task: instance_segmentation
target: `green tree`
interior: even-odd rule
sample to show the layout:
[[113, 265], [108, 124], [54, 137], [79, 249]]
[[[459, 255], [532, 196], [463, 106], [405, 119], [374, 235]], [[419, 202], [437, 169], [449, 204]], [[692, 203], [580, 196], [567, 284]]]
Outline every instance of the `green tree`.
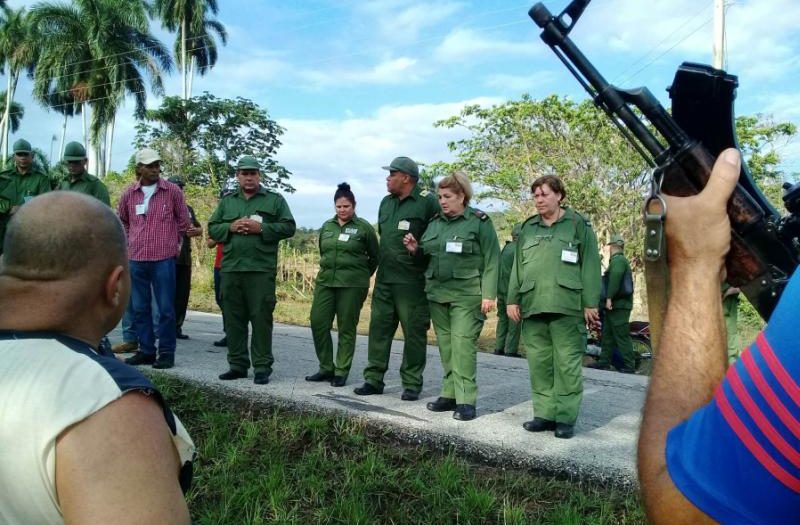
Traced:
[[8, 154], [8, 140], [13, 100], [20, 75], [23, 70], [27, 70], [32, 73], [38, 52], [38, 37], [32, 30], [29, 16], [24, 8], [16, 10], [3, 6], [0, 11], [4, 15], [0, 22], [0, 64], [3, 68], [6, 75], [6, 88], [3, 115], [0, 121], [0, 151], [4, 159]]
[[48, 2], [38, 4], [31, 9], [41, 48], [41, 55], [35, 71], [34, 95], [41, 100], [51, 96], [68, 94], [75, 101], [88, 106], [92, 110], [89, 131], [90, 159], [100, 176], [104, 174], [111, 146], [116, 113], [126, 96], [133, 96], [136, 114], [143, 115], [146, 108], [146, 92], [145, 75], [150, 78], [150, 90], [157, 95], [163, 94], [162, 73], [172, 69], [172, 61], [166, 47], [150, 33], [147, 4], [141, 0], [74, 0], [70, 3]]
[[227, 33], [224, 26], [218, 21], [211, 18], [208, 13], [215, 15], [219, 12], [217, 0], [154, 0], [153, 9], [162, 21], [163, 25], [170, 31], [177, 32], [175, 47], [176, 61], [181, 68], [182, 78], [182, 97], [185, 101], [191, 97], [193, 72], [196, 68], [201, 76], [215, 65], [218, 57], [216, 44], [213, 33], [217, 35], [224, 45], [227, 41]]
[[9, 119], [10, 131], [14, 134], [19, 128], [20, 124], [25, 112], [24, 108], [20, 103], [13, 101], [9, 102], [6, 96], [7, 92], [3, 91], [0, 94], [0, 104], [4, 107], [9, 106]]
[[739, 146], [750, 170], [753, 179], [767, 197], [779, 211], [783, 211], [782, 192], [783, 172], [779, 169], [781, 161], [779, 150], [783, 147], [793, 138], [797, 131], [797, 125], [787, 122], [777, 123], [769, 116], [759, 114], [751, 116], [740, 116], [736, 118], [736, 130]]
[[137, 127], [136, 147], [153, 146], [165, 153], [165, 171], [186, 177], [191, 183], [221, 187], [235, 172], [235, 164], [242, 155], [252, 155], [259, 160], [264, 176], [262, 182], [269, 187], [293, 193], [294, 189], [288, 182], [291, 173], [273, 158], [281, 144], [279, 138], [285, 130], [278, 123], [271, 119], [266, 111], [250, 100], [239, 97], [235, 99], [219, 99], [208, 93], [184, 101], [179, 97], [165, 97], [160, 108], [148, 111], [144, 120]]

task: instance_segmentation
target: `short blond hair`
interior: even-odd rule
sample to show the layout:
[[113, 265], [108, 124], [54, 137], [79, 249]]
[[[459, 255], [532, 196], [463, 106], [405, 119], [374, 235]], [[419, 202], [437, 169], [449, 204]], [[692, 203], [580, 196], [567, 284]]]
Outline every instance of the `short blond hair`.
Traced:
[[450, 189], [464, 196], [463, 202], [464, 206], [468, 205], [473, 195], [473, 190], [469, 181], [465, 173], [461, 171], [456, 171], [445, 177], [438, 183], [438, 189]]

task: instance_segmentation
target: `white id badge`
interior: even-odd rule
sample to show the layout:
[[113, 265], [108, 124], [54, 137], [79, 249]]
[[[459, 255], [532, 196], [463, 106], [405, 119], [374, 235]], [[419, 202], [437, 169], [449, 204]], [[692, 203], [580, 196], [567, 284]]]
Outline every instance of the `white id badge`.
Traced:
[[574, 250], [563, 249], [561, 256], [561, 261], [573, 264], [576, 264], [578, 261], [578, 252]]
[[144, 215], [146, 212], [146, 208], [145, 204], [139, 204], [135, 206], [135, 209], [136, 215]]
[[257, 214], [254, 214], [249, 216], [249, 219], [259, 223], [259, 224], [263, 223], [263, 217]]
[[346, 228], [345, 231], [345, 233], [349, 234], [354, 235], [358, 233], [358, 229], [356, 228]]
[[348, 242], [350, 237], [350, 235], [345, 233], [340, 233], [338, 237], [338, 240], [342, 242]]
[[398, 222], [398, 228], [399, 230], [408, 231], [410, 228], [410, 222], [406, 220], [402, 220]]
[[459, 241], [448, 241], [446, 244], [446, 252], [451, 253], [462, 253], [463, 247], [463, 243]]

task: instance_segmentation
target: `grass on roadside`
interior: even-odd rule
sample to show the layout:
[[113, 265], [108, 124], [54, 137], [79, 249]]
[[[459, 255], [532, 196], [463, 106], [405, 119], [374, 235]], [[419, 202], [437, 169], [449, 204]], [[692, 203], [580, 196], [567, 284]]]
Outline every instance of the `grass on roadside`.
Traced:
[[444, 524], [629, 524], [645, 522], [637, 497], [606, 487], [556, 480], [528, 472], [473, 465], [451, 453], [443, 454], [423, 446], [404, 445], [357, 419], [293, 413], [285, 410], [250, 406], [167, 376], [155, 374], [153, 378], [193, 436], [199, 451], [189, 503], [195, 522], [203, 524]]

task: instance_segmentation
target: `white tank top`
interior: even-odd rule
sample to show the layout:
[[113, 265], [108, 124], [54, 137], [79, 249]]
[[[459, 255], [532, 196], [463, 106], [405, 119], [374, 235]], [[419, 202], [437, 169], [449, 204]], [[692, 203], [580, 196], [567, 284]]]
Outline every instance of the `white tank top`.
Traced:
[[[153, 391], [157, 400], [161, 399], [153, 385], [135, 369], [110, 356], [99, 356], [88, 344], [63, 336], [45, 333], [0, 332], [0, 525], [28, 524], [47, 525], [64, 523], [57, 498], [55, 483], [56, 439], [65, 429], [98, 411], [127, 392], [135, 390]], [[194, 444], [183, 426], [167, 409], [165, 413], [181, 462], [190, 473], [194, 450]]]

